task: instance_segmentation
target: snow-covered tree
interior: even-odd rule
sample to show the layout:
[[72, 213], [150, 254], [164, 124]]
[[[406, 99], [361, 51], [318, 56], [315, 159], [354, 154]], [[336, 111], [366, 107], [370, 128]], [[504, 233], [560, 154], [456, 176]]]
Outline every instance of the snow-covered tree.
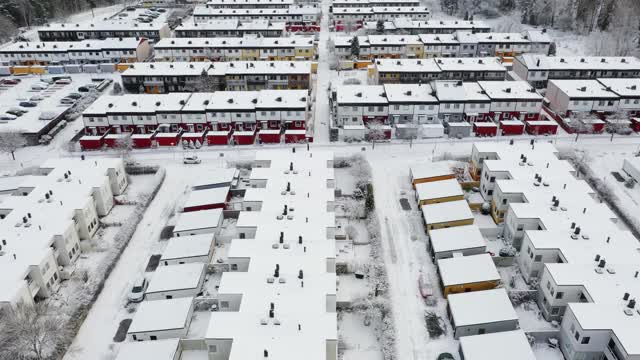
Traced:
[[360, 46], [358, 36], [354, 36], [351, 41], [351, 46], [350, 48], [351, 56], [355, 58], [359, 57], [360, 53]]
[[384, 124], [380, 121], [372, 121], [367, 123], [367, 129], [366, 136], [367, 140], [372, 141], [372, 147], [375, 148], [375, 142], [380, 141], [386, 139], [385, 128]]
[[27, 143], [25, 138], [20, 132], [16, 131], [5, 131], [0, 133], [0, 152], [4, 152], [11, 155], [12, 159], [15, 160], [15, 151], [22, 147], [26, 146]]
[[123, 91], [122, 86], [119, 82], [115, 82], [113, 86], [113, 88], [111, 94], [114, 95], [121, 95]]
[[593, 133], [593, 126], [588, 122], [592, 117], [593, 115], [587, 112], [575, 112], [571, 114], [571, 115], [567, 124], [570, 129], [576, 134], [575, 141], [577, 142], [579, 138], [580, 134], [588, 134]]
[[385, 29], [384, 20], [381, 19], [377, 21], [376, 26], [376, 32], [379, 34], [383, 34]]
[[49, 359], [56, 354], [57, 347], [70, 335], [66, 325], [66, 321], [58, 311], [41, 302], [34, 306], [19, 303], [14, 307], [6, 307], [3, 311], [0, 321], [0, 358], [5, 359], [28, 360], [28, 359], [41, 360]]
[[195, 81], [191, 90], [198, 92], [213, 92], [218, 90], [216, 83], [213, 82], [211, 77], [209, 77], [206, 69], [203, 69], [201, 73]]
[[114, 149], [116, 150], [123, 160], [127, 160], [130, 158], [133, 147], [133, 142], [131, 136], [128, 134], [120, 137], [115, 141]]

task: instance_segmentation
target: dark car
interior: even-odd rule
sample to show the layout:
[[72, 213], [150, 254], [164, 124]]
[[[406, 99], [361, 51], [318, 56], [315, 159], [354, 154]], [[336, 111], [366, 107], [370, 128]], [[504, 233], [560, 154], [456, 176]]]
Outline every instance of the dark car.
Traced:
[[19, 103], [19, 106], [26, 107], [36, 107], [37, 105], [37, 103], [32, 101], [24, 101]]
[[70, 98], [76, 100], [77, 100], [83, 97], [84, 96], [78, 93], [71, 93], [66, 96], [68, 98]]
[[9, 110], [7, 110], [6, 113], [9, 114], [13, 115], [17, 117], [18, 117], [22, 116], [25, 112], [13, 109]]
[[88, 87], [82, 86], [77, 88], [78, 92], [89, 92], [90, 89]]
[[18, 79], [6, 79], [2, 81], [2, 84], [15, 85], [16, 85], [21, 81]]

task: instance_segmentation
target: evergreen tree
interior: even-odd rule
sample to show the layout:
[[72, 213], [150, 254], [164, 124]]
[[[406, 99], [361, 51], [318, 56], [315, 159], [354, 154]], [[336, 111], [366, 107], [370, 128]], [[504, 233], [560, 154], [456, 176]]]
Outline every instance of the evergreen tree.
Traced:
[[385, 21], [381, 19], [377, 21], [376, 26], [376, 32], [379, 34], [383, 34], [385, 29], [384, 22]]
[[616, 9], [616, 1], [610, 0], [603, 7], [597, 19], [597, 26], [601, 31], [605, 31], [609, 28], [614, 13]]
[[359, 40], [357, 36], [354, 36], [351, 42], [351, 55], [354, 57], [358, 57], [360, 54], [360, 49]]

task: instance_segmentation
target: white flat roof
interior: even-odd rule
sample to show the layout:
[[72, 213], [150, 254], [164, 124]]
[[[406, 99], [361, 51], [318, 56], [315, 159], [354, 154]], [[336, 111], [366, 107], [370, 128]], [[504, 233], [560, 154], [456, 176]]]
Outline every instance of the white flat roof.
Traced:
[[527, 100], [542, 101], [542, 96], [536, 92], [536, 90], [526, 81], [481, 81], [477, 83], [485, 92], [488, 97], [492, 100]]
[[222, 209], [212, 209], [208, 210], [195, 211], [184, 213], [180, 213], [173, 231], [177, 232], [202, 229], [215, 228], [217, 227], [222, 216]]
[[192, 182], [192, 187], [201, 187], [209, 185], [231, 184], [238, 176], [239, 172], [236, 168], [223, 168], [221, 169], [215, 169], [206, 173], [206, 175], [199, 177]]
[[522, 360], [536, 360], [525, 333], [521, 330], [509, 331], [470, 336], [465, 336], [460, 338], [460, 346], [466, 360], [487, 360], [490, 355], [491, 360], [511, 360], [515, 359]]
[[462, 196], [464, 193], [460, 185], [456, 179], [447, 179], [443, 180], [420, 183], [415, 185], [419, 201], [437, 199], [455, 196]]
[[421, 206], [421, 211], [422, 209], [424, 219], [427, 224], [435, 224], [469, 219], [473, 219], [474, 217], [466, 200], [458, 200], [435, 204], [430, 204]]
[[375, 59], [375, 66], [379, 72], [401, 72], [424, 73], [440, 73], [441, 70], [434, 59]]
[[486, 247], [486, 242], [479, 229], [476, 225], [466, 225], [440, 229], [434, 229], [429, 232], [429, 236], [432, 249], [436, 254], [441, 252], [454, 251], [482, 247]]
[[151, 301], [143, 301], [138, 308], [131, 324], [128, 330], [128, 334], [135, 333], [180, 329], [184, 329], [190, 321], [189, 315], [192, 307], [193, 299], [192, 297], [183, 298]]
[[433, 90], [429, 84], [383, 84], [384, 88], [389, 104], [396, 103], [408, 104], [417, 103], [437, 103], [438, 101], [436, 97], [432, 94]]
[[437, 262], [443, 285], [446, 286], [466, 284], [490, 281], [499, 281], [501, 278], [490, 255], [486, 253], [475, 255], [449, 258], [445, 259], [439, 259]]
[[[493, 290], [475, 291], [456, 294], [452, 294], [448, 296], [449, 307], [453, 321], [457, 327], [475, 325], [496, 323], [497, 322], [519, 320], [505, 289], [491, 289]], [[466, 271], [473, 272], [474, 268], [470, 268]]]
[[454, 174], [450, 167], [449, 163], [445, 162], [439, 163], [418, 164], [410, 166], [410, 172], [414, 181], [420, 179], [437, 177], [444, 176], [449, 176]]
[[197, 263], [190, 263], [186, 264], [180, 264], [163, 266], [159, 266], [154, 273], [147, 288], [146, 293], [157, 293], [174, 291], [191, 289], [195, 289], [199, 286], [201, 279], [204, 275], [205, 264]]
[[198, 234], [188, 236], [174, 237], [170, 238], [162, 254], [161, 261], [166, 260], [179, 259], [195, 257], [207, 256], [211, 250], [212, 244], [215, 240], [213, 234]]
[[380, 85], [339, 85], [336, 89], [338, 104], [387, 104], [387, 100], [384, 86]]
[[600, 78], [596, 80], [606, 87], [610, 88], [613, 92], [622, 97], [640, 98], [640, 78]]
[[618, 98], [618, 95], [608, 89], [602, 84], [596, 80], [561, 80], [555, 79], [553, 80], [549, 80], [549, 83], [554, 85], [561, 91], [572, 99], [577, 98], [577, 99], [584, 98], [592, 99], [593, 98], [603, 98], [614, 99]]
[[186, 201], [183, 206], [184, 208], [215, 204], [221, 204], [225, 203], [229, 194], [230, 188], [227, 186], [223, 187], [218, 187], [192, 191], [189, 195]]
[[537, 54], [524, 54], [517, 57], [527, 68], [529, 71], [544, 70], [550, 71], [561, 70], [586, 70], [590, 69], [599, 70], [617, 70], [619, 71], [640, 70], [640, 59], [631, 56], [625, 57], [579, 56], [549, 56]]
[[175, 360], [179, 345], [180, 340], [176, 338], [177, 339], [166, 339], [154, 341], [130, 342], [126, 342], [121, 345], [116, 360], [138, 360], [148, 358], [146, 359], [163, 360]]

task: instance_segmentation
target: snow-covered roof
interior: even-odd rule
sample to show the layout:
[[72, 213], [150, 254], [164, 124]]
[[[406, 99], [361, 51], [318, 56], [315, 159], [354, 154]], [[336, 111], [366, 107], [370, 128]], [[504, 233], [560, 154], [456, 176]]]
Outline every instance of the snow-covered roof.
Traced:
[[412, 177], [412, 181], [420, 179], [431, 178], [435, 177], [448, 176], [452, 176], [453, 172], [447, 162], [441, 163], [434, 162], [434, 163], [412, 165], [410, 168], [410, 172]]
[[313, 37], [307, 36], [293, 36], [289, 37], [225, 37], [207, 38], [189, 37], [167, 38], [162, 39], [154, 45], [154, 49], [186, 49], [184, 48], [229, 49], [245, 48], [249, 49], [264, 48], [310, 48], [314, 47]]
[[226, 110], [230, 111], [235, 110], [239, 110], [254, 111], [259, 93], [258, 91], [225, 91], [223, 92], [215, 92], [211, 98], [208, 106], [207, 107], [207, 111], [217, 111]]
[[465, 82], [446, 80], [434, 82], [435, 86], [436, 96], [440, 102], [490, 102], [490, 100], [478, 83], [474, 82]]
[[444, 286], [448, 286], [474, 283], [492, 281], [499, 281], [501, 278], [490, 255], [486, 253], [476, 255], [455, 257], [437, 260], [439, 272]]
[[478, 84], [489, 98], [494, 101], [517, 100], [542, 101], [542, 96], [536, 92], [536, 90], [526, 81], [479, 81]]
[[240, 5], [247, 5], [249, 8], [253, 5], [270, 5], [275, 4], [290, 5], [294, 5], [294, 0], [207, 0], [205, 4], [212, 6], [224, 6], [231, 5], [235, 6]]
[[205, 210], [182, 213], [179, 214], [176, 224], [174, 228], [174, 233], [184, 231], [204, 229], [213, 228], [217, 227], [222, 216], [222, 209], [212, 209], [210, 210]]
[[539, 30], [529, 29], [530, 30], [525, 30], [524, 33], [531, 42], [536, 43], [549, 43], [553, 42], [552, 38], [546, 30], [546, 29]]
[[218, 187], [193, 191], [189, 195], [183, 206], [185, 208], [202, 206], [216, 204], [224, 204], [227, 200], [229, 193], [230, 188], [228, 187]]
[[[208, 62], [151, 62], [147, 63], [137, 62], [128, 65], [128, 67], [122, 74], [122, 76], [200, 76], [204, 70], [207, 71], [212, 64]], [[219, 63], [214, 66], [224, 68], [227, 63]]]
[[462, 196], [464, 193], [460, 185], [456, 179], [444, 179], [446, 180], [433, 181], [416, 184], [415, 186], [419, 201], [428, 200], [433, 200], [451, 197]]
[[640, 59], [631, 56], [625, 57], [611, 57], [593, 56], [589, 57], [581, 56], [549, 56], [529, 53], [518, 56], [517, 59], [530, 71], [544, 70], [546, 71], [569, 70], [609, 70], [626, 71], [631, 70], [640, 71]]
[[205, 264], [199, 263], [190, 263], [186, 264], [180, 264], [164, 266], [159, 266], [153, 274], [146, 292], [148, 294], [168, 292], [184, 290], [196, 289], [198, 288], [205, 273]]
[[454, 34], [421, 34], [419, 35], [421, 42], [425, 45], [444, 45], [442, 44], [451, 45], [455, 45], [460, 43]]
[[141, 41], [147, 41], [142, 39], [127, 37], [129, 38], [112, 38], [101, 40], [96, 39], [77, 41], [62, 41], [40, 42], [16, 42], [0, 48], [0, 53], [31, 53], [72, 52], [91, 51], [91, 52], [107, 50], [135, 50]]
[[221, 169], [214, 169], [205, 173], [207, 174], [192, 180], [191, 186], [192, 184], [192, 189], [197, 190], [197, 188], [210, 186], [221, 185], [231, 185], [234, 180], [238, 178], [239, 172], [236, 168], [223, 168]]
[[[496, 323], [498, 322], [518, 320], [518, 316], [515, 311], [505, 289], [491, 289], [493, 290], [476, 291], [457, 294], [452, 294], [447, 297], [451, 316], [456, 327]], [[475, 268], [470, 268], [466, 270], [473, 273]]]
[[213, 20], [214, 19], [204, 22], [188, 22], [178, 26], [175, 30], [176, 32], [185, 31], [192, 31], [196, 30], [207, 31], [216, 31], [216, 30], [228, 32], [239, 31], [237, 32], [249, 31], [272, 30], [285, 31], [286, 23], [284, 22], [272, 22], [265, 20], [258, 19], [250, 21], [245, 21], [241, 22], [237, 19], [225, 19]]
[[149, 18], [152, 22], [146, 23], [135, 20], [141, 16], [145, 16], [146, 9], [139, 8], [131, 12], [126, 12], [128, 16], [124, 17], [118, 17], [97, 19], [82, 23], [53, 23], [47, 24], [38, 30], [39, 32], [52, 31], [79, 32], [113, 31], [113, 32], [132, 31], [138, 32], [143, 31], [158, 31], [167, 26], [167, 17], [168, 13], [157, 13], [157, 18]]
[[625, 98], [640, 98], [640, 78], [600, 78], [596, 81], [598, 81], [607, 88], [619, 96]]
[[169, 239], [160, 259], [161, 263], [165, 260], [170, 260], [197, 257], [208, 256], [211, 251], [212, 244], [214, 241], [214, 234], [199, 234], [197, 235], [174, 237]]
[[255, 17], [266, 16], [279, 16], [283, 17], [288, 16], [299, 16], [304, 15], [319, 14], [321, 10], [320, 7], [311, 6], [307, 5], [291, 6], [287, 8], [243, 8], [239, 9], [231, 8], [217, 8], [198, 5], [193, 9], [193, 16], [196, 17], [238, 17], [251, 16]]
[[0, 258], [0, 302], [17, 302], [16, 295], [26, 286], [30, 266], [40, 267], [53, 253], [52, 246], [56, 237], [69, 238], [74, 230], [74, 219], [76, 210], [82, 210], [94, 204], [93, 191], [97, 188], [110, 187], [108, 173], [111, 168], [124, 172], [122, 159], [101, 158], [88, 161], [79, 161], [75, 159], [51, 159], [40, 165], [36, 175], [25, 177], [20, 183], [18, 189], [25, 189], [28, 195], [5, 196], [0, 204], [0, 208], [6, 211], [4, 219], [0, 223], [0, 239], [4, 240], [1, 251], [5, 254]]
[[337, 99], [337, 103], [341, 105], [358, 104], [387, 104], [387, 100], [384, 86], [380, 85], [340, 85], [336, 87]]
[[424, 219], [427, 224], [434, 224], [465, 220], [472, 219], [474, 218], [467, 202], [468, 201], [462, 200], [434, 204], [424, 205], [421, 207]]
[[457, 39], [462, 43], [499, 44], [527, 44], [531, 42], [527, 39], [525, 35], [518, 33], [499, 33], [495, 32], [483, 33], [475, 33], [468, 31], [457, 31], [456, 34]]
[[417, 21], [404, 18], [397, 18], [393, 20], [394, 26], [398, 29], [459, 29], [461, 30], [466, 29], [470, 30], [475, 29], [489, 29], [490, 27], [482, 21], [472, 20], [469, 21], [465, 20], [445, 20], [441, 19], [435, 20], [423, 20]]
[[476, 225], [467, 225], [463, 226], [458, 226], [454, 227], [430, 230], [429, 235], [431, 246], [435, 254], [442, 252], [456, 251], [474, 248], [481, 248], [486, 247], [486, 242], [479, 229]]
[[189, 297], [183, 298], [149, 301], [143, 301], [138, 308], [135, 314], [132, 322], [128, 330], [128, 334], [138, 333], [180, 329], [187, 327], [191, 319], [190, 314], [193, 304], [193, 298]]
[[487, 360], [487, 354], [491, 354], [491, 360], [511, 360], [515, 359], [522, 360], [537, 360], [525, 334], [522, 330], [515, 330], [479, 335], [460, 337], [460, 349], [466, 360]]
[[378, 72], [397, 72], [420, 73], [440, 73], [441, 70], [434, 59], [375, 59], [375, 66]]
[[461, 72], [476, 71], [499, 72], [506, 72], [506, 69], [498, 59], [494, 57], [474, 57], [472, 58], [437, 58], [436, 61], [437, 66], [443, 71], [450, 71]]
[[415, 104], [436, 103], [438, 102], [437, 98], [433, 95], [433, 90], [429, 84], [383, 84], [384, 88], [389, 104]]
[[[506, 321], [518, 320], [518, 315], [514, 309], [505, 289], [491, 289], [493, 290], [474, 291], [458, 294], [452, 294], [447, 297], [451, 314], [456, 327], [465, 326], [488, 324]], [[473, 267], [466, 270], [473, 273]]]
[[258, 95], [256, 106], [256, 108], [261, 109], [305, 109], [309, 102], [308, 90], [261, 90]]
[[177, 339], [166, 339], [154, 341], [130, 342], [124, 342], [120, 347], [116, 360], [139, 360], [143, 358], [147, 358], [157, 360], [175, 360], [179, 349], [179, 344], [180, 340], [176, 338]]
[[580, 79], [572, 80], [566, 79], [568, 80], [553, 79], [555, 80], [549, 80], [549, 87], [552, 85], [556, 87], [571, 99], [617, 99], [619, 95], [617, 95], [602, 84], [596, 80], [584, 80]]
[[[218, 291], [219, 295], [242, 294], [242, 303], [238, 312], [213, 312], [205, 338], [210, 342], [231, 339], [230, 360], [263, 358], [263, 351], [267, 350], [269, 357], [279, 359], [301, 357], [321, 360], [327, 357], [326, 341], [337, 341], [337, 320], [330, 301], [336, 295], [336, 275], [330, 268], [336, 257], [335, 242], [329, 241], [335, 228], [335, 214], [327, 210], [327, 205], [334, 200], [333, 188], [327, 186], [327, 182], [334, 180], [335, 175], [330, 163], [333, 159], [333, 153], [319, 150], [295, 151], [283, 149], [257, 152], [249, 181], [265, 181], [265, 188], [248, 189], [246, 196], [252, 201], [261, 201], [261, 211], [241, 211], [236, 227], [255, 226], [255, 238], [232, 239], [226, 256], [232, 261], [240, 259], [248, 260], [248, 269], [243, 272], [223, 272]], [[275, 317], [270, 318], [268, 313], [272, 303]], [[287, 205], [287, 216], [282, 217], [285, 204]], [[278, 278], [273, 275], [278, 264]], [[286, 192], [288, 184], [291, 191]]]
[[367, 35], [367, 41], [370, 46], [399, 46], [414, 45], [421, 44], [419, 36], [415, 35]]
[[311, 74], [311, 61], [238, 61], [227, 63], [225, 74], [228, 75], [239, 75], [276, 74]]
[[429, 14], [430, 12], [427, 7], [421, 6], [391, 6], [387, 7], [373, 6], [363, 6], [361, 7], [334, 7], [332, 10], [332, 14], [342, 15], [341, 14], [349, 15], [368, 14], [366, 15], [375, 14], [381, 15], [384, 14]]
[[202, 93], [198, 92], [193, 92], [195, 93], [191, 93], [181, 110], [182, 112], [191, 113], [200, 113], [204, 114], [210, 103], [213, 93], [203, 92]]

